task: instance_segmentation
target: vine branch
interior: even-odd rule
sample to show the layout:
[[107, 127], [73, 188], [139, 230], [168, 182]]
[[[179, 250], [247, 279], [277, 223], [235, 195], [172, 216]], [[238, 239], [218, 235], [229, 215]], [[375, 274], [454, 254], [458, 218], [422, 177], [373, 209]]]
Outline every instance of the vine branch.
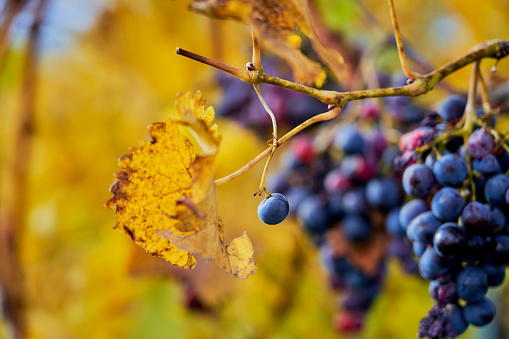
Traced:
[[[305, 128], [317, 122], [333, 119], [338, 115], [347, 102], [369, 98], [375, 98], [393, 96], [406, 96], [415, 97], [426, 93], [445, 77], [469, 64], [477, 62], [484, 58], [493, 58], [500, 59], [509, 55], [509, 41], [497, 39], [487, 41], [473, 47], [469, 53], [452, 61], [441, 67], [424, 75], [419, 75], [415, 73], [417, 77], [404, 86], [344, 92], [317, 89], [273, 76], [267, 74], [253, 66], [254, 70], [242, 70], [179, 48], [176, 53], [217, 68], [236, 76], [242, 81], [256, 85], [263, 83], [271, 84], [315, 97], [325, 103], [330, 105], [331, 111], [314, 116], [293, 129], [277, 141], [276, 148], [280, 145]], [[237, 171], [226, 177], [216, 180], [216, 185], [227, 183], [244, 173], [270, 154], [274, 146], [270, 146], [253, 160]], [[256, 40], [253, 35], [253, 49], [257, 50]], [[260, 59], [256, 57], [255, 62]]]

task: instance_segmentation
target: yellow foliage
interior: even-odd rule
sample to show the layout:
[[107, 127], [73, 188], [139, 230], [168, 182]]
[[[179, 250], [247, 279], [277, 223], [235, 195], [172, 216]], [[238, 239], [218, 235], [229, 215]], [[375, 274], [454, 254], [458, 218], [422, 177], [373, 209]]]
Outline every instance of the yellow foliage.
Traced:
[[265, 43], [268, 49], [285, 59], [289, 64], [294, 74], [296, 81], [306, 84], [314, 84], [320, 88], [326, 80], [326, 74], [319, 64], [306, 57], [300, 50], [300, 40], [295, 38], [295, 32], [298, 28], [310, 39], [317, 54], [322, 60], [335, 74], [341, 80], [344, 76], [344, 60], [340, 54], [323, 46], [316, 33], [305, 0], [272, 0], [268, 1], [256, 0], [195, 0], [191, 6], [194, 11], [217, 18], [224, 19], [228, 18], [240, 21], [253, 28], [256, 36]]
[[[142, 141], [139, 148], [132, 149], [130, 154], [122, 156], [119, 163], [122, 170], [116, 174], [118, 181], [113, 184], [111, 191], [114, 195], [106, 204], [107, 208], [115, 208], [117, 221], [115, 228], [124, 231], [140, 246], [147, 251], [183, 268], [194, 268], [196, 264], [193, 254], [198, 254], [205, 259], [210, 259], [219, 267], [243, 280], [256, 271], [256, 267], [252, 245], [246, 234], [234, 239], [229, 245], [225, 245], [223, 234], [224, 227], [218, 215], [217, 200], [215, 195], [214, 172], [214, 162], [221, 138], [218, 133], [217, 125], [212, 125], [214, 118], [214, 108], [204, 109], [205, 102], [199, 91], [194, 97], [189, 93], [177, 96], [176, 106], [180, 116], [166, 119], [164, 123], [152, 123], [149, 128], [152, 141]], [[180, 133], [180, 126], [187, 126], [195, 138], [202, 151], [200, 155], [195, 154], [193, 145]]]

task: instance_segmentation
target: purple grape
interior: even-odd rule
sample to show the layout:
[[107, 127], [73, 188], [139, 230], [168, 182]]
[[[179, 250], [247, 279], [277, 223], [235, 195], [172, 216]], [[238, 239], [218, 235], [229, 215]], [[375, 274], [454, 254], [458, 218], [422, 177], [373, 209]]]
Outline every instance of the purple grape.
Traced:
[[488, 282], [488, 277], [484, 270], [480, 268], [476, 267], [466, 267], [459, 271], [456, 278], [457, 293], [460, 298], [468, 302], [482, 300], [487, 293], [489, 285]]
[[430, 127], [424, 126], [418, 128], [412, 132], [411, 133], [407, 138], [407, 142], [406, 149], [408, 149], [412, 150], [418, 147], [420, 147], [426, 145], [433, 140], [434, 134], [434, 130]]
[[433, 173], [437, 181], [443, 186], [458, 187], [462, 185], [464, 181], [467, 177], [468, 172], [468, 168], [466, 162], [461, 158], [453, 154], [445, 154], [436, 161], [433, 166]]
[[461, 214], [462, 210], [466, 203], [464, 198], [461, 195], [459, 191], [453, 188], [449, 187], [444, 187], [433, 197], [432, 202], [432, 210], [434, 215], [439, 219], [443, 221], [456, 221]]
[[490, 153], [494, 149], [495, 143], [494, 137], [488, 132], [484, 129], [478, 129], [471, 134], [468, 139], [467, 148], [470, 155], [474, 158], [480, 159]]
[[287, 216], [289, 212], [289, 206], [288, 202], [285, 197], [281, 194], [277, 193], [273, 193], [268, 197], [261, 201], [258, 207], [258, 215], [261, 220], [265, 223], [271, 225], [275, 225], [281, 223]]
[[419, 215], [424, 212], [429, 211], [429, 208], [425, 201], [421, 199], [414, 199], [405, 204], [401, 209], [399, 217], [400, 223], [403, 229], [406, 231], [410, 223], [413, 219]]
[[412, 196], [420, 198], [425, 198], [430, 192], [435, 182], [432, 170], [424, 164], [413, 164], [406, 169], [403, 175], [403, 187], [406, 193]]
[[469, 302], [463, 309], [463, 314], [466, 321], [470, 324], [477, 326], [484, 326], [490, 323], [494, 319], [496, 310], [494, 304], [489, 299], [485, 298], [479, 301]]

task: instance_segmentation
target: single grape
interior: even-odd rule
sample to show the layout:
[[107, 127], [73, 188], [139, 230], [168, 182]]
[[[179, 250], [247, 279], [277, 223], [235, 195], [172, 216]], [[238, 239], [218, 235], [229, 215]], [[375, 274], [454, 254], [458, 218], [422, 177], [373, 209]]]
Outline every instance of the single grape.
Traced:
[[422, 242], [416, 241], [414, 241], [412, 245], [413, 251], [416, 256], [420, 258], [425, 251], [427, 247], [427, 244]]
[[458, 119], [462, 117], [464, 113], [466, 106], [466, 102], [464, 98], [458, 95], [452, 95], [445, 99], [439, 106], [438, 113], [442, 119], [446, 122], [450, 122]]
[[490, 177], [501, 172], [501, 168], [499, 163], [496, 157], [492, 154], [488, 154], [480, 159], [474, 159], [473, 163], [473, 169], [482, 174], [486, 178]]
[[425, 201], [421, 199], [414, 199], [405, 204], [401, 209], [399, 217], [400, 223], [403, 229], [406, 231], [410, 223], [413, 219], [419, 215], [424, 212], [429, 211], [429, 208]]
[[364, 218], [358, 215], [348, 215], [343, 219], [341, 228], [344, 236], [349, 242], [356, 243], [362, 242], [368, 238], [372, 230], [371, 226], [368, 221]]
[[371, 206], [376, 207], [387, 209], [393, 208], [400, 204], [402, 198], [402, 194], [399, 185], [393, 179], [389, 178], [385, 178], [381, 179], [373, 179], [368, 182], [366, 186], [366, 197], [368, 201]]
[[433, 237], [438, 228], [442, 225], [441, 221], [437, 219], [431, 211], [421, 213], [418, 217], [414, 218], [407, 229], [407, 235], [410, 240], [414, 241], [418, 241], [427, 244], [433, 244]]
[[364, 149], [365, 143], [364, 139], [362, 135], [358, 130], [356, 126], [352, 125], [346, 125], [341, 128], [337, 133], [335, 138], [333, 142], [333, 145], [347, 154], [358, 154], [362, 153]]
[[478, 301], [470, 302], [463, 308], [463, 314], [466, 321], [470, 324], [477, 326], [484, 326], [490, 323], [494, 319], [496, 310], [494, 304], [489, 299], [485, 298]]
[[420, 198], [425, 198], [430, 192], [435, 182], [432, 170], [424, 164], [413, 164], [406, 169], [403, 175], [403, 187], [406, 193], [412, 196]]
[[491, 263], [487, 262], [484, 262], [480, 267], [487, 275], [488, 279], [488, 283], [490, 287], [496, 287], [502, 284], [502, 283], [505, 279], [505, 266], [501, 265], [495, 265]]
[[340, 168], [336, 168], [328, 173], [325, 178], [324, 183], [324, 187], [327, 192], [343, 192], [350, 189], [354, 187], [354, 186], [351, 180]]
[[468, 138], [467, 147], [469, 154], [474, 158], [480, 159], [490, 153], [494, 149], [495, 143], [494, 137], [488, 132], [483, 128], [474, 131]]
[[412, 150], [419, 147], [426, 145], [431, 141], [432, 141], [434, 136], [434, 131], [432, 127], [423, 126], [418, 128], [412, 132], [410, 134], [406, 139], [407, 143], [406, 148]]
[[356, 188], [345, 193], [342, 197], [342, 201], [344, 212], [348, 214], [362, 214], [368, 212], [369, 208], [363, 189], [357, 186]]
[[485, 196], [487, 201], [490, 205], [501, 206], [506, 204], [506, 193], [509, 187], [509, 178], [504, 174], [498, 174], [488, 179], [486, 183], [484, 193], [485, 191]]
[[329, 225], [329, 217], [327, 205], [325, 201], [319, 197], [311, 195], [306, 198], [301, 202], [297, 211], [297, 216], [299, 220], [303, 226], [308, 232], [313, 233], [321, 233], [326, 231]]
[[428, 247], [424, 252], [420, 258], [419, 263], [419, 272], [422, 277], [429, 280], [435, 279], [439, 275], [447, 273], [450, 269], [453, 263], [453, 261], [449, 259], [439, 256], [436, 252], [433, 247]]
[[480, 268], [476, 267], [466, 267], [458, 272], [456, 279], [457, 289], [457, 293], [460, 298], [468, 302], [482, 300], [487, 293], [489, 285], [488, 282], [488, 277], [484, 270]]
[[485, 235], [492, 234], [494, 230], [490, 226], [491, 218], [491, 214], [489, 208], [479, 202], [475, 201], [467, 204], [464, 208], [461, 214], [461, 222], [464, 227], [468, 233], [473, 234], [478, 234]]
[[461, 253], [464, 248], [466, 242], [466, 238], [462, 229], [460, 229], [456, 223], [449, 222], [440, 226], [435, 233], [433, 239], [433, 244], [435, 249], [438, 254], [444, 257], [454, 257]]
[[461, 158], [453, 154], [449, 153], [444, 155], [435, 162], [433, 166], [433, 173], [436, 179], [441, 185], [445, 186], [458, 187], [462, 185], [464, 180], [467, 178], [468, 168], [466, 162]]
[[393, 209], [388, 213], [385, 223], [385, 228], [388, 234], [394, 235], [397, 236], [405, 236], [406, 233], [402, 226], [400, 222], [400, 213], [401, 209], [402, 208], [398, 207]]
[[315, 153], [312, 140], [311, 138], [304, 134], [299, 134], [291, 143], [290, 148], [297, 158], [302, 164], [308, 164], [313, 161], [315, 157]]
[[258, 207], [258, 215], [261, 220], [265, 223], [271, 225], [275, 225], [281, 223], [287, 216], [289, 212], [289, 206], [288, 202], [285, 197], [281, 194], [277, 193], [273, 193], [268, 197], [261, 201]]
[[466, 203], [464, 198], [461, 195], [459, 191], [453, 188], [449, 187], [444, 187], [433, 197], [432, 202], [432, 210], [434, 215], [439, 219], [443, 221], [456, 221], [461, 214], [462, 210]]
[[490, 211], [490, 227], [494, 232], [498, 232], [499, 231], [504, 227], [506, 220], [506, 218], [504, 214], [499, 208], [486, 204], [485, 205]]

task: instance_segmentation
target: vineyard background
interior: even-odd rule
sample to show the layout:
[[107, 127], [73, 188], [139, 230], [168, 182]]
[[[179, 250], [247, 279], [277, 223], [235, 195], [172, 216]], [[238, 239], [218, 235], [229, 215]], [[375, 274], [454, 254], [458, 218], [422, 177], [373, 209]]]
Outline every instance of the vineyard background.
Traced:
[[[331, 325], [331, 316], [337, 308], [337, 298], [327, 283], [312, 243], [305, 237], [296, 223], [289, 220], [274, 228], [261, 223], [256, 214], [259, 198], [254, 198], [262, 168], [261, 163], [246, 175], [217, 189], [220, 213], [226, 225], [226, 240], [247, 231], [253, 243], [259, 271], [246, 281], [240, 281], [212, 266], [199, 261], [197, 270], [185, 271], [146, 254], [127, 237], [113, 230], [114, 214], [102, 206], [110, 196], [108, 189], [118, 168], [116, 159], [142, 140], [148, 140], [147, 124], [164, 119], [174, 108], [175, 93], [201, 90], [210, 105], [219, 105], [223, 94], [214, 69], [175, 55], [175, 47], [179, 46], [241, 68], [251, 57], [250, 31], [241, 24], [227, 21], [216, 21], [188, 11], [186, 1], [149, 0], [143, 1], [121, 0], [114, 1], [54, 0], [49, 2], [41, 31], [42, 47], [38, 71], [31, 151], [26, 159], [29, 175], [19, 251], [27, 305], [27, 330], [29, 338], [339, 338]], [[466, 53], [471, 46], [489, 39], [506, 38], [509, 31], [509, 2], [504, 0], [475, 1], [459, 0], [417, 2], [402, 0], [396, 2], [401, 31], [415, 53], [435, 67]], [[419, 278], [405, 276], [396, 263], [390, 263], [384, 292], [368, 316], [366, 328], [357, 338], [413, 338], [420, 319], [432, 305], [425, 282]], [[15, 157], [26, 156], [13, 153], [11, 147], [22, 99], [22, 82], [28, 29], [32, 21], [32, 4], [13, 23], [8, 47], [0, 72], [0, 136], [4, 151], [0, 153], [0, 205], [9, 200], [9, 166]], [[361, 1], [375, 20], [370, 22], [356, 0], [320, 0], [313, 2], [317, 15], [323, 18], [323, 25], [343, 36], [347, 45], [362, 50], [392, 34], [387, 5], [384, 1], [367, 0]], [[231, 121], [219, 120], [219, 129], [223, 137], [216, 169], [218, 178], [237, 170], [264, 149], [266, 141]], [[496, 291], [501, 307], [498, 321], [482, 330], [469, 330], [464, 338], [483, 336], [509, 338], [507, 286]], [[376, 65], [392, 71], [399, 70], [396, 48], [378, 57]], [[448, 77], [448, 83], [460, 91], [467, 91], [469, 70], [462, 70]], [[432, 104], [445, 96], [438, 88], [416, 101]], [[187, 308], [186, 297], [195, 296], [203, 303], [201, 309]], [[509, 65], [505, 59], [500, 63], [497, 77], [508, 78]], [[0, 327], [0, 337], [8, 338], [8, 328], [4, 322]], [[481, 67], [486, 73], [493, 64], [486, 60]], [[271, 52], [262, 49], [262, 59]]]

